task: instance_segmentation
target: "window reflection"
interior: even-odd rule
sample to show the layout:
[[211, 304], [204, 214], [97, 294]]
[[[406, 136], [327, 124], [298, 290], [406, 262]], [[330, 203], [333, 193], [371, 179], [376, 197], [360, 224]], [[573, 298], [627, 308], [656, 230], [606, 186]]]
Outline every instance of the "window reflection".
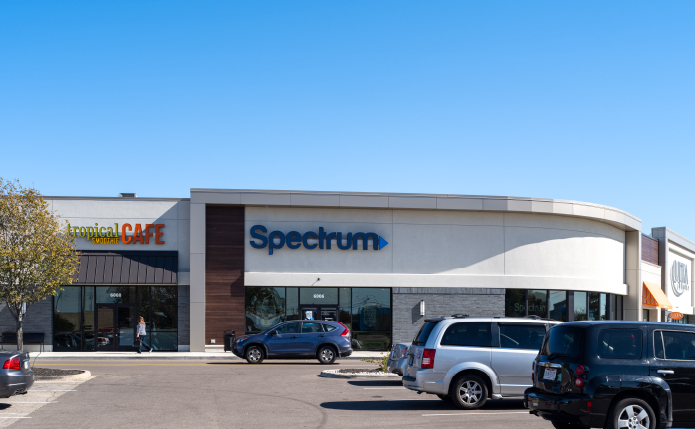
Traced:
[[528, 314], [538, 316], [542, 318], [547, 318], [547, 313], [548, 309], [547, 304], [547, 290], [531, 290], [528, 294]]
[[574, 321], [582, 321], [587, 320], [587, 292], [574, 292]]
[[386, 288], [352, 288], [352, 326], [354, 331], [391, 331], [391, 312], [390, 289]]
[[548, 303], [549, 311], [549, 318], [553, 320], [565, 322], [568, 321], [567, 306], [567, 291], [555, 291], [551, 290], [549, 293], [549, 299]]
[[251, 287], [246, 289], [246, 332], [261, 332], [285, 320], [285, 288], [275, 287]]
[[505, 317], [526, 317], [526, 290], [518, 289], [507, 289], [505, 293]]

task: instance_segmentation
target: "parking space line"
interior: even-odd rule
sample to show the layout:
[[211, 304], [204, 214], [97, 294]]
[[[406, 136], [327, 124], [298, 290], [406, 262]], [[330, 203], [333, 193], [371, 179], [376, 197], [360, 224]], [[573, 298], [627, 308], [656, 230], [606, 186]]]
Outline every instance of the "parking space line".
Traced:
[[507, 414], [513, 414], [517, 413], [522, 414], [529, 414], [529, 411], [519, 411], [515, 412], [511, 411], [512, 412], [506, 411], [502, 411], [498, 412], [477, 412], [459, 413], [437, 414], [422, 414], [422, 416], [454, 416], [477, 415], [486, 415]]
[[13, 405], [18, 404], [40, 404], [55, 403], [59, 401], [46, 401], [42, 402], [34, 401], [21, 401], [19, 402], [6, 402]]
[[30, 392], [61, 392], [74, 391], [78, 391], [76, 390], [58, 390], [54, 389], [46, 390], [38, 390], [30, 389]]
[[29, 419], [32, 417], [22, 416], [12, 417], [10, 416], [0, 416], [0, 419]]

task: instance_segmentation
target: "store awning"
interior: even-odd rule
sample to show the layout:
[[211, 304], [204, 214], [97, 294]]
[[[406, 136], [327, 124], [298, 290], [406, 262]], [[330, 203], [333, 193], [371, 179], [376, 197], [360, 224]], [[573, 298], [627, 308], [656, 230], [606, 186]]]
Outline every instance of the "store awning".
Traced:
[[122, 251], [104, 252], [82, 251], [80, 255], [80, 262], [79, 267], [73, 278], [74, 285], [148, 284], [177, 285], [178, 251]]
[[673, 307], [659, 285], [645, 281], [643, 284], [643, 305], [647, 306], [658, 307], [664, 309], [672, 309]]

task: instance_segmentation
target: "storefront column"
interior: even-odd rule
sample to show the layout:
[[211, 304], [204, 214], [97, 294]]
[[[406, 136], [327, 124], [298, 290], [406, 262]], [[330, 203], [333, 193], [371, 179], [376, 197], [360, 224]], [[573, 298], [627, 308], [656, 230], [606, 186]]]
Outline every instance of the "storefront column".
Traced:
[[641, 268], [641, 232], [637, 230], [625, 232], [625, 282], [628, 286], [628, 295], [623, 298], [623, 320], [632, 321], [638, 321], [642, 320], [642, 291]]

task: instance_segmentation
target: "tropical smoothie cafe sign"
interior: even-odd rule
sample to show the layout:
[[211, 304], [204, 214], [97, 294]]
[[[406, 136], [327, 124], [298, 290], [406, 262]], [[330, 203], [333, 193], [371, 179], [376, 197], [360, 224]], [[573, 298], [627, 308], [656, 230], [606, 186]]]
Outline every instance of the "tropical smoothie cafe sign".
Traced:
[[[269, 255], [273, 254], [274, 250], [279, 250], [286, 246], [290, 249], [297, 249], [303, 247], [310, 250], [318, 248], [330, 250], [334, 239], [339, 249], [344, 250], [369, 250], [369, 240], [372, 240], [372, 250], [378, 250], [383, 249], [389, 243], [377, 234], [372, 232], [365, 233], [361, 232], [343, 234], [342, 232], [326, 232], [323, 227], [319, 227], [318, 233], [313, 231], [309, 231], [302, 234], [296, 231], [287, 232], [286, 234], [280, 231], [273, 231], [267, 234], [267, 228], [262, 225], [255, 225], [250, 228], [250, 235], [255, 241], [250, 241], [250, 245], [254, 248], [259, 249], [263, 249], [267, 247]], [[362, 246], [359, 246], [361, 240]]]
[[162, 224], [132, 224], [126, 223], [121, 225], [119, 229], [119, 223], [114, 223], [113, 226], [104, 227], [95, 222], [94, 226], [84, 227], [86, 226], [72, 226], [68, 224], [69, 236], [88, 239], [94, 244], [149, 244], [152, 238], [155, 244], [166, 244], [162, 238], [164, 234], [162, 231], [166, 225]]

